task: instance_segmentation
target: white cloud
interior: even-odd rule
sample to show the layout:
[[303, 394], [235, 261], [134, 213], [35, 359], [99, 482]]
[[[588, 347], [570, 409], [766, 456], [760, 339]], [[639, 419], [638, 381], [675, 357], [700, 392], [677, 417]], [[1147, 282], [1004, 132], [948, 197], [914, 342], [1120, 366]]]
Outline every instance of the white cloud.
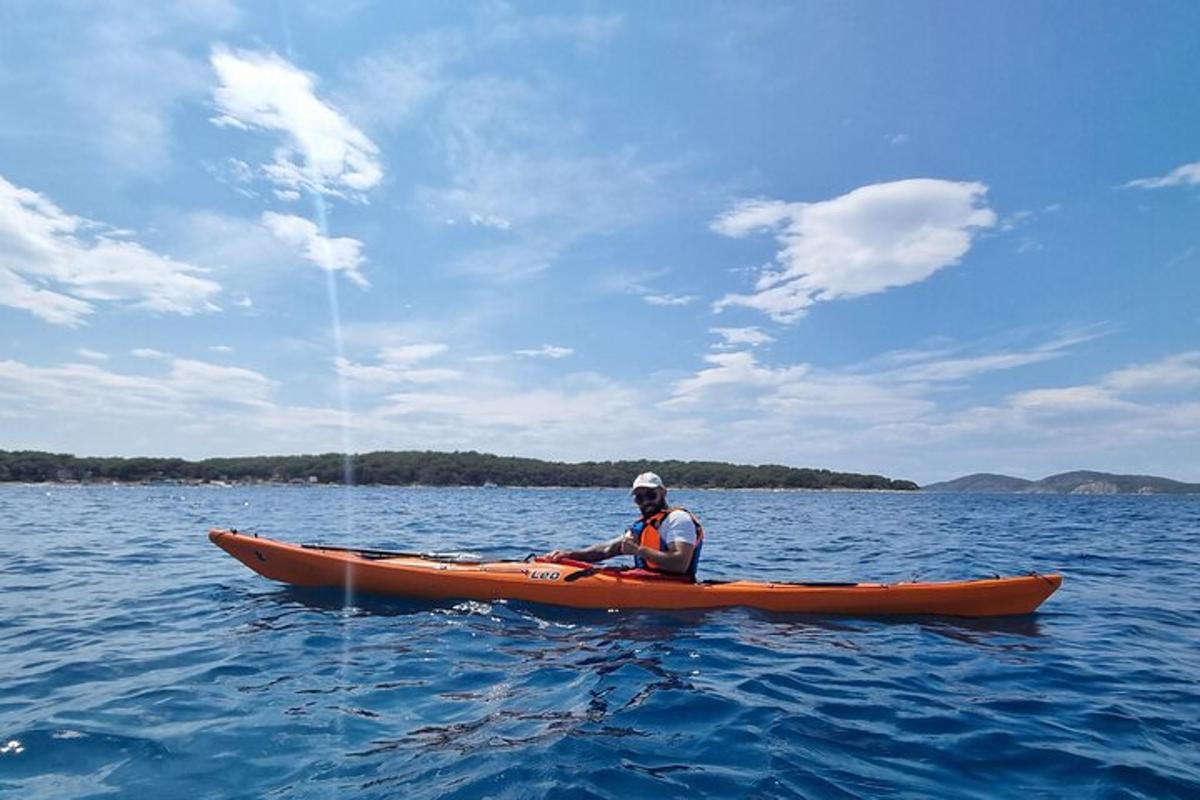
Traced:
[[314, 78], [275, 54], [232, 50], [217, 46], [212, 52], [211, 62], [220, 82], [212, 94], [219, 114], [213, 121], [217, 124], [249, 130], [263, 130], [283, 134], [286, 142], [275, 150], [273, 161], [263, 167], [264, 173], [280, 190], [293, 193], [303, 188], [333, 196], [359, 198], [383, 179], [378, 148], [369, 138], [336, 110], [316, 96]]
[[695, 295], [646, 294], [644, 294], [642, 300], [648, 304], [659, 306], [683, 306], [688, 305], [698, 299]]
[[724, 340], [721, 346], [728, 347], [734, 347], [742, 345], [748, 345], [755, 347], [774, 341], [774, 337], [762, 332], [759, 328], [751, 326], [738, 328], [711, 328], [710, 332], [720, 335]]
[[303, 248], [293, 245], [276, 236], [262, 221], [261, 215], [249, 219], [211, 211], [165, 214], [155, 217], [155, 228], [164, 239], [169, 240], [180, 258], [210, 270], [222, 282], [226, 306], [254, 314], [254, 298], [265, 297], [277, 298], [281, 286], [288, 286], [294, 281], [297, 267], [308, 263]]
[[433, 384], [459, 380], [464, 375], [460, 370], [442, 367], [420, 367], [416, 365], [442, 354], [448, 350], [448, 346], [441, 343], [424, 342], [386, 346], [380, 349], [377, 364], [358, 364], [344, 358], [335, 361], [339, 374], [346, 378], [361, 384], [389, 385], [402, 383]]
[[255, 172], [249, 164], [239, 159], [229, 158], [222, 162], [202, 162], [203, 169], [216, 181], [229, 186], [238, 194], [254, 201], [260, 197], [259, 192], [248, 187], [255, 181]]
[[364, 260], [361, 254], [362, 241], [347, 237], [326, 237], [321, 234], [316, 224], [302, 217], [271, 212], [264, 212], [261, 218], [262, 224], [277, 238], [291, 247], [306, 259], [330, 272], [343, 271], [350, 280], [361, 287], [366, 287], [370, 284], [358, 269]]
[[409, 344], [388, 346], [381, 349], [380, 353], [382, 362], [394, 366], [407, 366], [440, 355], [448, 350], [448, 346], [441, 343], [415, 343]]
[[51, 324], [78, 325], [95, 310], [96, 302], [126, 303], [147, 310], [188, 315], [203, 311], [218, 310], [212, 301], [222, 287], [203, 276], [204, 269], [154, 252], [136, 242], [123, 238], [124, 233], [67, 213], [39, 193], [15, 186], [0, 176], [0, 304], [27, 310]]
[[518, 242], [474, 249], [460, 258], [454, 266], [455, 272], [498, 283], [509, 283], [528, 279], [550, 268], [562, 253], [562, 245], [551, 240], [534, 237], [527, 237]]
[[[447, 352], [432, 342], [410, 342], [393, 358], [397, 375], [352, 370], [358, 387], [370, 390], [348, 414], [329, 407], [286, 406], [272, 402], [273, 381], [258, 372], [162, 355], [147, 375], [118, 373], [90, 363], [39, 367], [0, 360], [0, 430], [13, 445], [73, 450], [159, 452], [169, 455], [319, 451], [344, 446], [346, 430], [374, 448], [472, 449], [562, 459], [628, 457], [632, 454], [785, 463], [877, 472], [922, 480], [987, 469], [1035, 476], [1078, 467], [1148, 472], [1185, 478], [1200, 440], [1200, 403], [1188, 398], [1151, 403], [1136, 395], [1147, 387], [1192, 385], [1165, 378], [1175, 365], [1195, 364], [1195, 353], [1183, 353], [1109, 373], [1090, 385], [1029, 385], [996, 403], [947, 408], [936, 384], [885, 368], [867, 373], [808, 365], [768, 365], [746, 352], [711, 353], [699, 373], [674, 384], [663, 381], [623, 383], [592, 375], [567, 375], [530, 390], [482, 367], [440, 382], [420, 373], [439, 369], [427, 363]], [[922, 361], [920, 354], [882, 355], [875, 363]], [[668, 392], [667, 403], [650, 403], [656, 385]], [[342, 364], [365, 370], [388, 368], [383, 358], [370, 365]], [[71, 426], [87, 420], [88, 437]], [[925, 355], [930, 362], [945, 357], [939, 350]], [[35, 440], [26, 432], [35, 426], [42, 431]], [[29, 418], [50, 423], [28, 426]]]
[[0, 389], [12, 388], [29, 404], [41, 410], [79, 414], [87, 417], [127, 417], [135, 423], [139, 415], [183, 416], [199, 407], [220, 408], [267, 407], [271, 382], [261, 374], [241, 368], [215, 365], [193, 360], [164, 358], [168, 368], [165, 374], [135, 375], [112, 372], [91, 364], [68, 364], [51, 367], [37, 367], [10, 360], [0, 361]]
[[[498, 316], [497, 304], [469, 302], [456, 311], [444, 306], [431, 311], [431, 316], [401, 315], [388, 322], [376, 323], [345, 321], [341, 329], [344, 351], [353, 358], [362, 360], [360, 354], [370, 353], [375, 360], [403, 366], [427, 362], [435, 357], [450, 353], [452, 348], [462, 353], [481, 353], [480, 348], [489, 349], [495, 345], [496, 328]], [[322, 348], [327, 352], [335, 347], [335, 331], [328, 329]]]
[[988, 188], [982, 184], [931, 179], [913, 179], [862, 187], [840, 197], [816, 203], [792, 203], [770, 200], [744, 201], [718, 217], [710, 224], [715, 233], [738, 238], [764, 230], [773, 231], [780, 246], [775, 266], [763, 270], [752, 295], [729, 294], [713, 306], [716, 310], [735, 305], [759, 309], [782, 323], [796, 320], [815, 302], [857, 297], [922, 281], [943, 268], [957, 264], [968, 251], [977, 230], [996, 225], [996, 214], [985, 205], [984, 196]]
[[714, 393], [727, 387], [740, 396], [751, 395], [761, 397], [764, 390], [770, 390], [804, 376], [810, 370], [806, 364], [775, 369], [759, 364], [753, 353], [746, 351], [711, 353], [703, 358], [709, 365], [691, 376], [680, 380], [674, 384], [671, 397], [659, 405], [668, 408], [680, 408], [715, 401]]
[[226, 345], [213, 345], [208, 348], [211, 352], [223, 354], [229, 354], [234, 352], [234, 348]]
[[499, 230], [509, 230], [511, 227], [511, 222], [503, 217], [487, 215], [472, 214], [469, 219], [470, 224], [476, 226], [487, 227]]
[[790, 381], [781, 385], [776, 392], [763, 398], [761, 406], [777, 418], [796, 420], [837, 420], [858, 424], [880, 425], [920, 418], [936, 409], [936, 403], [927, 397], [916, 387], [874, 380], [869, 376], [821, 373], [814, 373], [805, 379]]
[[93, 312], [93, 306], [79, 299], [56, 292], [36, 287], [10, 270], [0, 267], [0, 304], [29, 311], [44, 320], [55, 324], [74, 325], [80, 324], [84, 317]]
[[1034, 213], [1028, 210], [1019, 210], [1010, 214], [999, 222], [998, 228], [1002, 231], [1007, 232], [1012, 231], [1031, 220], [1034, 216]]
[[1181, 264], [1191, 259], [1200, 252], [1200, 247], [1194, 246], [1189, 246], [1167, 260], [1166, 266], [1171, 267]]
[[868, 376], [818, 370], [807, 364], [773, 367], [760, 364], [751, 352], [711, 353], [704, 358], [711, 366], [673, 384], [671, 397], [657, 404], [666, 411], [703, 410], [718, 416], [731, 415], [734, 428], [744, 423], [761, 429], [772, 428], [781, 432], [803, 419], [807, 425], [837, 423], [876, 424], [922, 417], [936, 406], [922, 397], [920, 389]]
[[1120, 392], [1129, 394], [1155, 391], [1188, 389], [1200, 386], [1200, 351], [1189, 351], [1165, 358], [1148, 364], [1136, 365], [1109, 373], [1103, 380], [1104, 385]]
[[662, 307], [682, 307], [690, 305], [700, 299], [696, 294], [675, 294], [659, 291], [646, 285], [670, 275], [671, 270], [664, 268], [644, 268], [632, 269], [608, 268], [595, 276], [589, 286], [600, 293], [619, 293], [635, 295], [648, 305]]
[[393, 129], [413, 120], [417, 114], [446, 89], [450, 82], [446, 72], [449, 66], [469, 51], [464, 37], [452, 32], [433, 32], [405, 39], [388, 50], [368, 55], [353, 64], [346, 72], [347, 88], [338, 95], [341, 105], [354, 113], [354, 118]]
[[107, 361], [109, 358], [108, 354], [86, 348], [80, 348], [76, 351], [79, 356], [94, 361]]
[[896, 442], [922, 442], [934, 448], [949, 442], [964, 452], [974, 452], [977, 458], [1027, 460], [1032, 466], [1020, 471], [1035, 475], [1084, 466], [1121, 472], [1144, 471], [1170, 474], [1171, 468], [1158, 460], [1173, 461], [1172, 451], [1178, 451], [1177, 469], [1188, 461], [1200, 442], [1200, 405], [1188, 396], [1161, 395], [1154, 401], [1147, 401], [1147, 393], [1191, 388], [1200, 384], [1200, 353], [1187, 352], [1110, 372], [1091, 384], [1032, 388], [1014, 392], [997, 405], [976, 405], [954, 413], [934, 414], [896, 426], [889, 432]]
[[1181, 186], [1195, 186], [1200, 185], [1200, 161], [1179, 166], [1165, 175], [1157, 177], [1137, 179], [1124, 184], [1124, 188], [1131, 188], [1152, 189]]
[[[1110, 326], [1094, 325], [1064, 331], [1044, 342], [1032, 347], [1017, 349], [1008, 346], [999, 347], [993, 343], [978, 343], [971, 345], [956, 345], [952, 341], [943, 339], [936, 342], [934, 349], [916, 349], [891, 351], [851, 369], [854, 373], [878, 375], [894, 381], [928, 383], [953, 383], [981, 374], [1026, 366], [1063, 357], [1076, 345], [1092, 341], [1112, 333]], [[969, 352], [987, 350], [992, 352]]]
[[533, 349], [519, 349], [514, 351], [514, 355], [530, 358], [540, 358], [559, 359], [564, 358], [573, 354], [573, 349], [569, 348], [545, 344], [540, 347]]
[[1007, 401], [1014, 408], [1048, 412], [1102, 410], [1127, 408], [1128, 404], [1121, 401], [1105, 388], [1096, 386], [1076, 386], [1028, 390], [1014, 394]]
[[254, 174], [253, 170], [248, 163], [234, 158], [227, 159], [227, 169], [233, 180], [239, 183], [248, 183], [252, 182], [254, 178]]
[[136, 348], [131, 351], [131, 354], [139, 358], [157, 360], [161, 360], [171, 358], [168, 354], [158, 350], [150, 348]]
[[609, 40], [624, 23], [618, 15], [527, 15], [498, 2], [484, 6], [473, 28], [435, 30], [399, 39], [382, 51], [366, 56], [347, 70], [338, 102], [366, 123], [394, 129], [419, 119], [423, 135], [435, 138], [444, 153], [447, 178], [418, 185], [413, 202], [432, 224], [444, 229], [486, 228], [495, 235], [457, 237], [462, 249], [452, 248], [455, 272], [501, 283], [525, 280], [550, 268], [582, 240], [638, 224], [678, 203], [663, 180], [677, 169], [676, 164], [647, 162], [631, 149], [595, 153], [581, 121], [562, 110], [570, 106], [569, 88], [548, 71], [527, 82], [479, 70], [478, 63], [491, 63], [490, 54], [545, 39], [564, 40], [588, 48]]
[[587, 48], [595, 47], [612, 39], [624, 24], [623, 17], [615, 14], [603, 16], [594, 15], [564, 16], [549, 15], [537, 16], [519, 16], [509, 3], [497, 2], [484, 5], [477, 25], [483, 44], [497, 44], [544, 39], [566, 39], [575, 41], [581, 46]]
[[1187, 352], [1105, 374], [1089, 385], [1056, 386], [1025, 378], [1024, 387], [992, 404], [964, 391], [972, 378], [1066, 356], [1073, 346], [1106, 333], [1098, 328], [1062, 335], [1035, 347], [962, 355], [965, 346], [885, 354], [862, 364], [833, 369], [806, 364], [765, 365], [750, 351], [708, 353], [704, 367], [670, 385], [670, 395], [656, 405], [660, 410], [702, 422], [706, 441], [737, 440], [736, 459], [795, 463], [797, 457], [835, 469], [884, 472], [889, 475], [924, 480], [984, 470], [1039, 476], [1068, 469], [1091, 468], [1166, 474], [1186, 479], [1200, 440], [1200, 404], [1192, 391], [1200, 382], [1200, 353]]
[[765, 199], [742, 200], [730, 210], [720, 215], [711, 222], [710, 227], [714, 232], [733, 238], [743, 238], [750, 234], [772, 229], [802, 213], [807, 204], [801, 203], [788, 203]]
[[[40, 367], [0, 359], [0, 394], [6, 401], [0, 424], [5, 440], [31, 448], [81, 453], [108, 452], [193, 457], [219, 455], [303, 452], [344, 447], [344, 428], [381, 432], [368, 417], [349, 415], [330, 407], [280, 406], [270, 400], [275, 384], [257, 371], [165, 356], [150, 374], [117, 373], [87, 363]], [[31, 432], [30, 420], [48, 423], [35, 432]]]
[[884, 379], [876, 375], [861, 375], [817, 369], [807, 364], [773, 367], [761, 364], [750, 351], [709, 353], [704, 360], [711, 365], [675, 383], [670, 397], [658, 405], [667, 411], [705, 410], [718, 416], [730, 415], [735, 426], [743, 424], [782, 431], [802, 420], [808, 426], [853, 423], [871, 425], [918, 418], [935, 408], [934, 403], [922, 396], [922, 388]]
[[346, 70], [344, 90], [338, 93], [339, 105], [353, 112], [355, 119], [393, 129], [413, 121], [461, 79], [454, 74], [473, 55], [540, 40], [555, 39], [574, 41], [584, 48], [593, 48], [611, 39], [624, 23], [617, 15], [533, 16], [518, 14], [510, 5], [494, 2], [484, 5], [474, 25], [468, 30], [439, 29], [401, 37], [384, 50], [363, 57]]
[[939, 358], [899, 369], [891, 373], [893, 377], [907, 381], [921, 381], [938, 382], [959, 381], [976, 375], [999, 370], [1011, 369], [1054, 359], [1065, 355], [1066, 351], [1060, 348], [997, 353], [953, 358]]
[[343, 95], [344, 106], [354, 109], [356, 118], [371, 120], [392, 127], [409, 121], [432, 100], [454, 84], [453, 70], [471, 55], [538, 40], [555, 39], [571, 40], [586, 48], [600, 45], [613, 37], [624, 22], [618, 15], [542, 16], [520, 15], [505, 3], [491, 3], [484, 6], [476, 23], [471, 30], [433, 30], [401, 38], [385, 50], [365, 56], [347, 70], [348, 91]]
[[384, 365], [369, 365], [357, 364], [341, 358], [337, 363], [338, 372], [344, 377], [359, 383], [384, 385], [402, 383], [431, 384], [459, 380], [462, 376], [461, 371], [448, 368], [407, 368]]
[[257, 406], [270, 406], [268, 398], [272, 382], [258, 372], [242, 368], [186, 359], [173, 359], [167, 381], [171, 390], [190, 402], [209, 401]]
[[130, 300], [137, 306], [151, 310], [189, 315], [196, 312], [219, 310], [207, 299], [220, 291], [219, 284], [197, 276], [201, 269], [153, 252], [136, 243], [110, 240], [100, 237], [89, 247], [77, 249], [71, 256], [71, 263], [62, 278], [80, 296], [89, 300], [110, 301]]
[[1150, 403], [1138, 400], [1107, 382], [1119, 370], [1093, 384], [1025, 389], [1014, 393], [995, 405], [975, 405], [956, 412], [933, 413], [885, 428], [866, 429], [865, 434], [876, 439], [877, 446], [916, 444], [944, 454], [945, 461], [954, 463], [957, 452], [970, 457], [962, 471], [995, 470], [996, 463], [1024, 463], [1023, 468], [1007, 470], [1036, 477], [1068, 469], [1089, 468], [1120, 472], [1145, 471], [1165, 475], [1186, 467], [1200, 442], [1200, 404], [1191, 401]]
[[[190, 53], [196, 43], [209, 41], [214, 33], [235, 27], [241, 14], [232, 3], [214, 2], [197, 3], [110, 3], [91, 8], [81, 39], [70, 39], [74, 21], [60, 19], [53, 32], [65, 38], [56, 44], [66, 53], [58, 70], [41, 69], [31, 75], [43, 97], [51, 89], [56, 76], [68, 102], [79, 115], [78, 130], [87, 132], [80, 140], [95, 148], [108, 166], [146, 179], [160, 179], [172, 162], [172, 116], [181, 104], [204, 95], [208, 75], [203, 62]], [[53, 20], [59, 9], [49, 4], [38, 7], [38, 12]], [[76, 8], [67, 4], [60, 7], [71, 14]]]
[[488, 224], [505, 234], [502, 241], [475, 246], [458, 260], [457, 271], [498, 281], [522, 280], [547, 269], [579, 242], [640, 224], [671, 207], [668, 179], [677, 168], [674, 164], [645, 162], [631, 149], [599, 154], [587, 152], [578, 121], [563, 114], [545, 91], [526, 83], [484, 76], [453, 83], [445, 93], [438, 119], [440, 139], [444, 142], [450, 177], [444, 184], [419, 186], [415, 199], [431, 221]]
[[[388, 396], [386, 403], [373, 411], [371, 417], [385, 430], [416, 434], [424, 441], [440, 442], [439, 448], [470, 448], [562, 458], [564, 442], [588, 457], [614, 457], [624, 447], [662, 447], [664, 430], [648, 424], [631, 431], [628, 420], [648, 418], [637, 391], [597, 377], [576, 379], [559, 386], [527, 390], [502, 381], [481, 379], [452, 393], [442, 391], [397, 393]], [[675, 432], [668, 426], [664, 434], [670, 436]]]
[[[503, 145], [503, 128], [512, 123], [490, 117], [474, 105], [502, 102], [503, 97], [488, 97], [489, 86], [464, 86], [461, 99], [450, 109], [457, 158], [453, 185], [445, 188], [424, 188], [419, 195], [437, 218], [491, 220], [503, 220], [509, 228], [538, 231], [547, 235], [559, 229], [571, 239], [635, 222], [666, 168], [639, 164], [631, 153], [606, 156], [566, 157], [557, 153], [531, 151]], [[506, 95], [520, 108], [533, 102], [522, 93], [496, 87], [497, 94]], [[486, 131], [493, 123], [501, 129], [497, 143], [487, 138]], [[510, 112], [495, 110], [498, 119]]]
[[901, 351], [842, 369], [822, 369], [806, 363], [775, 366], [763, 364], [750, 350], [728, 350], [737, 346], [756, 346], [773, 339], [753, 328], [713, 328], [725, 339], [703, 358], [707, 366], [673, 384], [670, 397], [659, 405], [668, 409], [708, 408], [750, 417], [762, 415], [779, 421], [799, 417], [855, 420], [867, 426], [917, 419], [936, 410], [935, 393], [979, 375], [1026, 366], [1065, 356], [1071, 347], [1102, 335], [1103, 331], [1094, 329], [1062, 334], [1042, 344], [1022, 350], [1005, 350], [975, 355], [958, 355], [953, 347], [927, 351]]

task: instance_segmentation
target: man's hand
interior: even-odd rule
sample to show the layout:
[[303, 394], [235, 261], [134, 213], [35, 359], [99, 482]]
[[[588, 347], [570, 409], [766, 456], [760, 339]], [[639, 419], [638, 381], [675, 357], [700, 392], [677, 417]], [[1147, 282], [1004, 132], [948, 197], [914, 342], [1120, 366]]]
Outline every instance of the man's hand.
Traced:
[[640, 547], [634, 537], [631, 533], [627, 533], [622, 539], [620, 545], [620, 551], [622, 555], [638, 555]]
[[541, 556], [544, 560], [559, 561], [566, 559], [575, 560], [593, 563], [604, 560], [622, 553], [623, 541], [620, 537], [579, 550], [570, 550], [556, 549]]

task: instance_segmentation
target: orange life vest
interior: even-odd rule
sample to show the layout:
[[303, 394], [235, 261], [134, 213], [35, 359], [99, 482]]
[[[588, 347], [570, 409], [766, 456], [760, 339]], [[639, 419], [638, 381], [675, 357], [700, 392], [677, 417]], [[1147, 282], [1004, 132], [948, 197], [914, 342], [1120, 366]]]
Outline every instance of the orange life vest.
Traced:
[[669, 552], [669, 543], [663, 541], [658, 528], [672, 512], [681, 511], [688, 514], [696, 528], [696, 542], [690, 563], [684, 573], [671, 573], [654, 566], [639, 556], [635, 556], [635, 564], [638, 568], [670, 574], [684, 574], [695, 577], [704, 536], [702, 526], [698, 518], [688, 510], [680, 507], [668, 507], [646, 518], [638, 520], [630, 528], [637, 542], [642, 546], [663, 552]]

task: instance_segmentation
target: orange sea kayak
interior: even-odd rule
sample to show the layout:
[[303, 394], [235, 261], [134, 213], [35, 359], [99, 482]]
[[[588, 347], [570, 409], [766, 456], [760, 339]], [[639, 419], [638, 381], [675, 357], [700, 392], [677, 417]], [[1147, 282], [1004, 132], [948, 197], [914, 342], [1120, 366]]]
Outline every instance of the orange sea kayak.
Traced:
[[423, 599], [516, 600], [577, 608], [610, 609], [705, 609], [742, 606], [778, 612], [872, 616], [927, 614], [979, 617], [1030, 614], [1061, 585], [1062, 575], [1050, 574], [950, 582], [854, 583], [841, 584], [734, 581], [692, 583], [583, 564], [535, 561], [460, 562], [421, 555], [291, 544], [229, 530], [213, 529], [209, 534], [210, 540], [256, 572], [271, 579], [298, 586], [347, 588], [358, 592]]

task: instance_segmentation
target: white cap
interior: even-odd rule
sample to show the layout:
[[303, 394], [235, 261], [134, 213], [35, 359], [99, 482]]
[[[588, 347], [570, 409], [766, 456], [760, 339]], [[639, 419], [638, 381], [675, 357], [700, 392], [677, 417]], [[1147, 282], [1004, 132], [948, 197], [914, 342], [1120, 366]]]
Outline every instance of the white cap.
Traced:
[[658, 489], [665, 488], [663, 481], [658, 475], [652, 472], [646, 472], [637, 476], [634, 481], [631, 491], [635, 491], [640, 488], [651, 488]]

